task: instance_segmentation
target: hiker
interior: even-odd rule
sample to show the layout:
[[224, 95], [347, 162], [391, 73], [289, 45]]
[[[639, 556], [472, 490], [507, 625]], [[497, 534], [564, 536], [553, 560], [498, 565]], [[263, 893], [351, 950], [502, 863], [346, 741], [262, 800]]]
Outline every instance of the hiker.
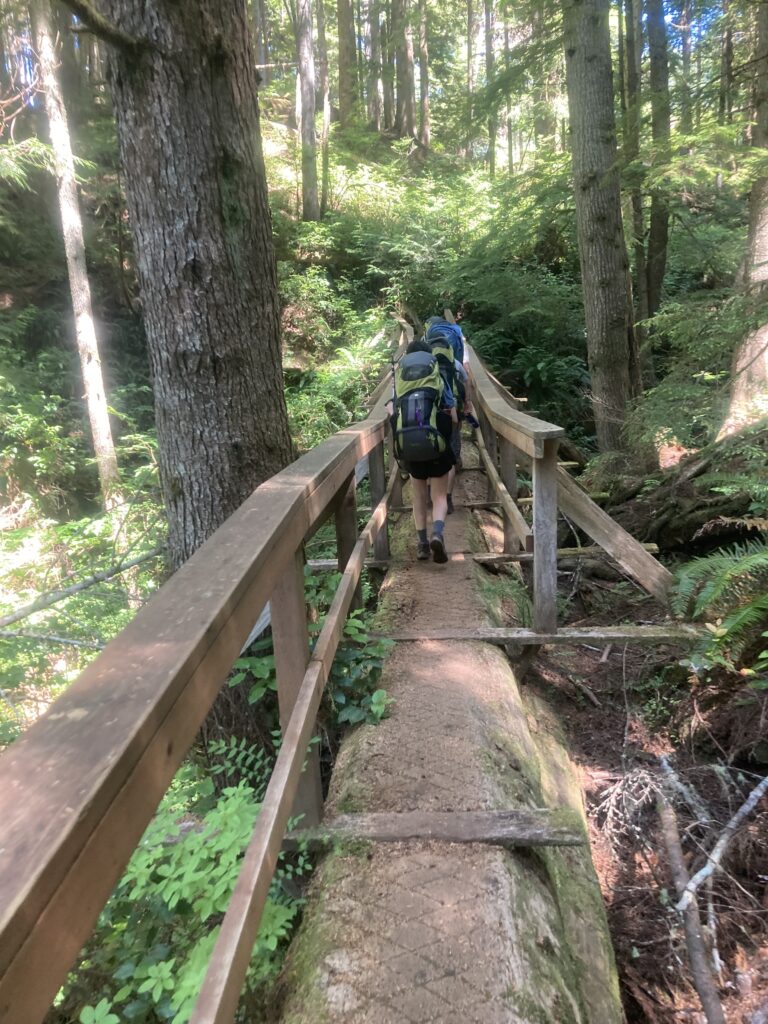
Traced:
[[466, 418], [474, 428], [480, 425], [474, 416], [470, 393], [469, 376], [469, 365], [465, 347], [465, 339], [460, 327], [453, 321], [451, 312], [446, 310], [443, 317], [433, 316], [427, 321], [425, 331], [425, 340], [436, 357], [448, 381], [456, 400], [457, 418], [453, 427], [450, 444], [454, 454], [455, 464], [450, 473], [447, 496], [447, 514], [452, 514], [454, 510], [452, 494], [457, 469], [461, 468], [461, 420]]
[[[431, 551], [435, 563], [442, 564], [448, 561], [444, 538], [444, 524], [447, 513], [447, 493], [449, 476], [455, 461], [450, 442], [453, 425], [458, 422], [454, 394], [428, 344], [420, 339], [410, 344], [395, 370], [395, 392], [391, 419], [393, 432], [395, 453], [411, 477], [414, 522], [418, 537], [417, 560], [428, 560]], [[428, 487], [431, 491], [432, 507], [432, 536], [428, 540], [427, 519]]]

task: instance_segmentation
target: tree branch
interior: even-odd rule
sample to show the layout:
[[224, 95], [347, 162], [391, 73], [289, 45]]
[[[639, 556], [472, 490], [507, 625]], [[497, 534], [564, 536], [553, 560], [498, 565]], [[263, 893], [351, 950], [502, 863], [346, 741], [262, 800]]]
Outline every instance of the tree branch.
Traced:
[[57, 603], [72, 595], [88, 588], [98, 583], [108, 580], [137, 565], [157, 557], [165, 549], [161, 548], [157, 548], [145, 553], [130, 560], [122, 562], [111, 568], [92, 575], [69, 587], [59, 590], [47, 592], [23, 607], [0, 618], [0, 627], [8, 626]]
[[55, 635], [31, 634], [5, 630], [0, 630], [0, 639], [17, 639], [28, 640], [43, 643], [48, 643], [71, 646], [81, 648], [101, 650], [106, 646], [102, 641], [86, 641], [72, 638], [68, 638]]
[[727, 847], [740, 825], [756, 806], [762, 797], [768, 790], [768, 775], [753, 790], [745, 802], [732, 817], [725, 827], [712, 850], [708, 855], [707, 863], [689, 880], [681, 893], [676, 909], [682, 912], [690, 905], [699, 886], [718, 869]]
[[61, 0], [92, 33], [119, 49], [135, 51], [151, 47], [149, 41], [134, 37], [122, 31], [99, 12], [89, 0]]
[[[717, 990], [709, 967], [698, 908], [695, 902], [689, 902], [682, 914], [685, 937], [693, 983], [698, 994], [708, 1024], [725, 1024], [725, 1018]], [[684, 892], [689, 881], [684, 861], [675, 811], [662, 794], [658, 795], [657, 806], [662, 832], [662, 836], [667, 853], [674, 885], [679, 896]]]

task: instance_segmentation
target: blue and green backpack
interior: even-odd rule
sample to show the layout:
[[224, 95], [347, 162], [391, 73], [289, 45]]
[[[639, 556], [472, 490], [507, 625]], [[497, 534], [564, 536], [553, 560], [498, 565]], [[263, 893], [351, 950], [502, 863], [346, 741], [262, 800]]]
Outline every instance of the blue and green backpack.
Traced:
[[394, 404], [393, 429], [395, 454], [399, 461], [408, 462], [432, 461], [446, 450], [446, 440], [437, 428], [437, 414], [441, 405], [444, 387], [439, 364], [435, 356], [425, 351], [404, 355], [395, 369], [394, 378]]

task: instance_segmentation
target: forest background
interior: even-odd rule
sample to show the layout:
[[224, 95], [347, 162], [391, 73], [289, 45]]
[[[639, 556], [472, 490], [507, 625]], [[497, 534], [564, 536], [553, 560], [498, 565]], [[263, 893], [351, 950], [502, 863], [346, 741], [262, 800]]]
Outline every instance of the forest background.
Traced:
[[[679, 569], [678, 609], [711, 620], [713, 637], [694, 668], [729, 679], [726, 702], [762, 702], [766, 680], [768, 476], [763, 422], [768, 409], [767, 307], [763, 286], [768, 248], [768, 19], [764, 5], [742, 0], [596, 3], [400, 0], [254, 0], [239, 23], [259, 73], [260, 126], [279, 286], [280, 361], [291, 440], [280, 435], [280, 416], [262, 408], [267, 449], [273, 421], [279, 460], [311, 446], [360, 415], [365, 395], [386, 364], [393, 312], [418, 322], [450, 305], [471, 342], [508, 387], [543, 417], [565, 426], [587, 481], [642, 538], [658, 541]], [[126, 163], [123, 78], [109, 54], [128, 46], [95, 6], [3, 1], [0, 28], [0, 626], [0, 744], [12, 742], [134, 613], [164, 579], [168, 515], [174, 566], [209, 533], [226, 509], [213, 509], [199, 537], [177, 539], [163, 476], [147, 343], [155, 318], [134, 245], [128, 195], [140, 185]], [[183, 1019], [211, 933], [203, 925], [218, 908], [175, 894], [197, 908], [184, 944], [188, 982], [171, 991], [166, 936], [146, 963], [108, 953], [61, 997], [61, 1019], [108, 1020], [113, 999], [125, 1020]], [[161, 835], [181, 805], [211, 816], [211, 829], [235, 844], [247, 834], [274, 741], [265, 712], [257, 736], [209, 736], [206, 773], [191, 765], [155, 829]], [[337, 726], [386, 713], [374, 679], [381, 650], [362, 639], [338, 680]], [[269, 648], [248, 652], [234, 678], [253, 706], [268, 698], [272, 681]], [[189, 48], [214, 48], [217, 4], [197, 0], [183, 28]], [[264, 973], [298, 909], [276, 894], [264, 941]], [[113, 912], [118, 919], [145, 882], [149, 902], [172, 898], [151, 884], [155, 863], [129, 878]], [[727, 754], [761, 765], [768, 759], [764, 735], [752, 730]], [[327, 584], [309, 578], [308, 591], [319, 616], [327, 604]], [[204, 133], [217, 134], [209, 110], [187, 111]], [[131, 4], [104, 4], [111, 19], [131, 23]], [[220, 825], [223, 818], [239, 821], [239, 840]], [[222, 810], [226, 801], [242, 802], [243, 816]], [[258, 196], [241, 210], [258, 220]], [[147, 938], [134, 921], [136, 951]]]

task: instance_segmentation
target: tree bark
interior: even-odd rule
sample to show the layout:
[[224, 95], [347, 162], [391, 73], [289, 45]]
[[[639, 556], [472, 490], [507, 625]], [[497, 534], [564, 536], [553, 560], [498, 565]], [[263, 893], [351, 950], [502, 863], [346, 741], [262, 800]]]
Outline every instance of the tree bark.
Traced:
[[[646, 7], [650, 64], [650, 78], [652, 137], [654, 145], [656, 165], [665, 164], [669, 162], [670, 113], [668, 50], [666, 26], [664, 15], [663, 0], [646, 0]], [[651, 317], [660, 309], [662, 289], [666, 266], [669, 222], [669, 211], [666, 197], [657, 191], [652, 195], [647, 260], [648, 294], [648, 312]]]
[[[495, 56], [493, 44], [494, 21], [493, 14], [493, 0], [484, 0], [485, 38], [485, 56], [487, 85], [490, 87], [495, 75]], [[492, 102], [488, 118], [488, 132], [489, 138], [488, 159], [489, 175], [492, 180], [495, 176], [496, 158], [496, 147], [497, 117], [495, 107]]]
[[[514, 128], [512, 116], [511, 92], [508, 86], [506, 98], [506, 115], [505, 119], [506, 125], [507, 153], [507, 173], [511, 176], [514, 172]], [[504, 63], [505, 71], [509, 73], [511, 65], [510, 42], [510, 27], [508, 17], [508, 11], [505, 7], [504, 28]]]
[[323, 104], [323, 116], [321, 134], [321, 180], [320, 213], [321, 218], [325, 215], [328, 206], [330, 186], [329, 142], [331, 118], [331, 102], [327, 44], [325, 28], [325, 0], [316, 0], [318, 62], [320, 71], [320, 81]]
[[384, 130], [388, 131], [394, 129], [396, 104], [395, 99], [395, 59], [393, 43], [392, 18], [391, 0], [384, 0], [384, 9], [385, 17], [381, 25], [382, 80], [383, 126]]
[[337, 0], [337, 10], [339, 49], [339, 113], [341, 125], [348, 126], [356, 108], [357, 86], [357, 65], [353, 0]]
[[265, 0], [252, 0], [252, 18], [255, 48], [255, 56], [260, 78], [264, 85], [268, 85], [270, 80], [269, 57], [267, 38], [268, 33], [266, 7]]
[[301, 104], [300, 121], [302, 183], [302, 220], [307, 221], [316, 221], [320, 219], [320, 205], [318, 196], [315, 115], [315, 73], [312, 25], [311, 0], [297, 0], [297, 9], [296, 31]]
[[406, 91], [404, 107], [405, 119], [405, 136], [415, 139], [417, 134], [416, 130], [417, 120], [416, 116], [415, 79], [415, 60], [413, 38], [413, 31], [411, 21], [411, 0], [403, 0], [403, 7], [405, 18], [404, 24], [406, 85]]
[[419, 0], [419, 69], [420, 91], [420, 121], [419, 138], [421, 143], [425, 148], [429, 148], [431, 140], [431, 129], [429, 87], [428, 19], [427, 0]]
[[170, 560], [178, 567], [235, 511], [256, 486], [284, 466], [292, 456], [280, 361], [280, 307], [260, 133], [253, 53], [245, 6], [221, 0], [157, 0], [150, 9], [142, 0], [106, 0], [105, 14], [124, 31], [149, 43], [138, 53], [112, 47], [110, 55], [110, 76], [154, 387], [161, 484], [169, 523]]
[[413, 44], [409, 21], [409, 0], [392, 0], [391, 6], [392, 14], [392, 30], [394, 34], [394, 42], [397, 86], [395, 116], [395, 131], [399, 137], [413, 136], [415, 132], [415, 118], [413, 88]]
[[730, 123], [732, 119], [732, 90], [733, 68], [733, 35], [730, 21], [728, 0], [723, 0], [723, 16], [724, 26], [721, 41], [721, 70], [718, 94], [718, 124]]
[[73, 310], [76, 342], [84, 385], [85, 399], [103, 503], [108, 511], [121, 500], [118, 466], [112, 435], [93, 314], [76, 178], [65, 105], [56, 72], [57, 62], [51, 26], [50, 7], [48, 0], [32, 0], [30, 7], [39, 59], [41, 83], [44, 90], [62, 224], [63, 237]]
[[[768, 324], [764, 324], [756, 330], [749, 333], [737, 347], [731, 369], [731, 389], [728, 412], [717, 438], [735, 433], [768, 415]], [[750, 193], [748, 237], [742, 284], [745, 290], [757, 298], [762, 297], [768, 286], [768, 177], [762, 176], [756, 180]], [[752, 136], [752, 145], [763, 149], [768, 148], [768, 4], [759, 4], [756, 8], [757, 29], [755, 109], [755, 120]]]
[[465, 146], [467, 158], [471, 157], [472, 142], [474, 137], [473, 110], [474, 92], [475, 87], [474, 54], [475, 13], [473, 0], [467, 0], [467, 124]]
[[680, 27], [682, 70], [682, 80], [680, 84], [680, 102], [681, 106], [680, 121], [680, 130], [683, 135], [691, 135], [693, 131], [693, 108], [691, 90], [691, 75], [692, 71], [691, 60], [691, 33], [692, 5], [691, 0], [683, 0], [680, 16]]
[[598, 442], [601, 451], [623, 448], [622, 431], [628, 403], [633, 396], [628, 342], [630, 321], [627, 284], [628, 268], [622, 227], [614, 112], [608, 0], [564, 0], [564, 35], [576, 212], [587, 335], [587, 348]]
[[372, 127], [380, 133], [382, 126], [382, 91], [381, 87], [382, 69], [382, 49], [380, 23], [380, 0], [371, 0], [369, 13], [370, 33], [370, 46], [371, 50], [368, 93], [369, 111]]

